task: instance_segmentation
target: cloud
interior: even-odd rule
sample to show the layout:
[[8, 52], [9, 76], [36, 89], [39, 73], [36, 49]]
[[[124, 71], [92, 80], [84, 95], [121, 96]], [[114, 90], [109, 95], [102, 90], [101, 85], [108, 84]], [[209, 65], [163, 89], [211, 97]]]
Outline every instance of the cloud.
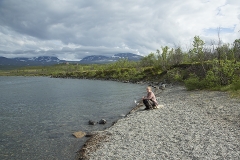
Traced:
[[110, 55], [121, 52], [130, 52], [145, 55], [155, 51], [166, 45], [172, 47], [176, 44], [180, 44], [184, 46], [189, 45], [196, 34], [205, 40], [217, 40], [217, 29], [222, 28], [220, 34], [223, 41], [227, 43], [231, 43], [240, 37], [240, 6], [239, 0], [194, 0], [177, 1], [175, 0], [161, 1], [157, 0], [145, 1], [146, 0], [132, 1], [123, 0], [119, 1], [111, 1], [103, 0], [99, 1], [91, 0], [86, 1], [72, 0], [60, 0], [56, 1], [40, 0], [31, 1], [31, 0], [4, 0], [0, 2], [0, 48], [1, 46], [0, 56], [12, 57], [17, 56], [24, 56], [54, 55], [64, 59], [80, 59], [87, 55], [97, 54]]

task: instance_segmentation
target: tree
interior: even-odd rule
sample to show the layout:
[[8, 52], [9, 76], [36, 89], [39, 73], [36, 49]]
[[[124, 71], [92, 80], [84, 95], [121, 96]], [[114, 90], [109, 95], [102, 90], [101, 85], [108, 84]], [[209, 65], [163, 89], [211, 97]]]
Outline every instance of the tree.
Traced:
[[236, 39], [233, 44], [233, 49], [235, 60], [240, 61], [240, 39]]
[[154, 53], [151, 53], [147, 56], [142, 58], [140, 64], [144, 67], [154, 66], [156, 61], [156, 57], [155, 57]]
[[167, 70], [168, 62], [167, 63], [168, 53], [169, 47], [167, 46], [163, 47], [162, 48], [162, 53], [160, 59], [160, 64], [163, 70]]
[[206, 71], [204, 67], [204, 59], [205, 55], [203, 51], [204, 44], [205, 44], [203, 40], [201, 40], [199, 36], [195, 36], [194, 39], [193, 44], [192, 44], [194, 48], [190, 51], [193, 53], [194, 57], [196, 57], [196, 61], [200, 62], [205, 73], [206, 73]]
[[173, 64], [177, 65], [182, 63], [184, 58], [183, 55], [182, 49], [179, 47], [178, 46], [175, 50], [175, 52], [172, 58], [173, 60]]

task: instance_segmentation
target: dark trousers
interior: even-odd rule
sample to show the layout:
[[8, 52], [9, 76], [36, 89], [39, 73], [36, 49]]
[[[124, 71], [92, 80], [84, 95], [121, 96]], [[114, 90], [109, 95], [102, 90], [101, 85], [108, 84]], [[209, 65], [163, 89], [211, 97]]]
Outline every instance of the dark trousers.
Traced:
[[144, 99], [143, 102], [146, 107], [146, 109], [153, 109], [154, 105], [155, 106], [153, 101], [148, 99]]

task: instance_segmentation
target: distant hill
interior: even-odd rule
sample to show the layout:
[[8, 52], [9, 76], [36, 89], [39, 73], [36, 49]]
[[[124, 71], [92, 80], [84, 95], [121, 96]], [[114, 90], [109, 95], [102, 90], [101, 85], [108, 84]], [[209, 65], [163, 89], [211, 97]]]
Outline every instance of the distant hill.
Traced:
[[110, 57], [99, 55], [90, 55], [92, 56], [88, 56], [84, 57], [81, 61], [80, 59], [80, 63], [88, 63], [86, 64], [95, 63], [104, 63], [108, 62]]
[[8, 66], [17, 66], [15, 67], [22, 66], [44, 66], [57, 64], [62, 63], [68, 63], [66, 62], [73, 63], [89, 64], [98, 63], [108, 63], [116, 61], [123, 58], [127, 59], [131, 61], [137, 61], [141, 59], [142, 57], [142, 56], [131, 53], [119, 53], [110, 57], [101, 55], [93, 55], [84, 57], [82, 60], [78, 61], [69, 61], [61, 60], [56, 57], [52, 56], [42, 56], [30, 58], [23, 58], [25, 57], [17, 58], [12, 58], [0, 57], [0, 67], [2, 68]]
[[116, 54], [110, 57], [106, 56], [98, 55], [93, 55], [85, 57], [79, 62], [82, 63], [86, 64], [97, 63], [108, 63], [112, 62], [117, 61], [120, 59], [128, 59], [130, 61], [138, 61], [142, 58], [144, 57], [136, 54], [130, 53], [119, 53], [117, 54]]
[[10, 58], [0, 57], [0, 66], [30, 66], [49, 65], [61, 63], [66, 62], [61, 60], [56, 57], [48, 56], [39, 56], [41, 57], [26, 58], [22, 57], [24, 58]]

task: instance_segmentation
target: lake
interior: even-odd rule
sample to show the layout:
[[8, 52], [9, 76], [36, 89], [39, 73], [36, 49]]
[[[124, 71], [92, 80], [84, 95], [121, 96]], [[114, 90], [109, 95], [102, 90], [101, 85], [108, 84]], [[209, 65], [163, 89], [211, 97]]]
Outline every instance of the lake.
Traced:
[[[0, 135], [0, 160], [9, 160], [16, 159], [20, 160], [33, 159], [70, 160], [75, 158], [77, 152], [87, 139], [86, 137], [79, 139], [72, 136], [72, 132], [80, 131], [89, 132], [99, 130], [103, 130], [111, 125], [115, 121], [128, 113], [134, 106], [134, 99], [138, 99], [145, 94], [145, 85], [123, 83], [111, 81], [90, 80], [70, 79], [60, 79], [45, 77], [3, 77], [0, 77], [0, 122], [1, 126]], [[107, 120], [107, 124], [103, 125], [97, 124], [93, 126], [88, 124], [89, 120], [99, 121], [102, 118]]]

